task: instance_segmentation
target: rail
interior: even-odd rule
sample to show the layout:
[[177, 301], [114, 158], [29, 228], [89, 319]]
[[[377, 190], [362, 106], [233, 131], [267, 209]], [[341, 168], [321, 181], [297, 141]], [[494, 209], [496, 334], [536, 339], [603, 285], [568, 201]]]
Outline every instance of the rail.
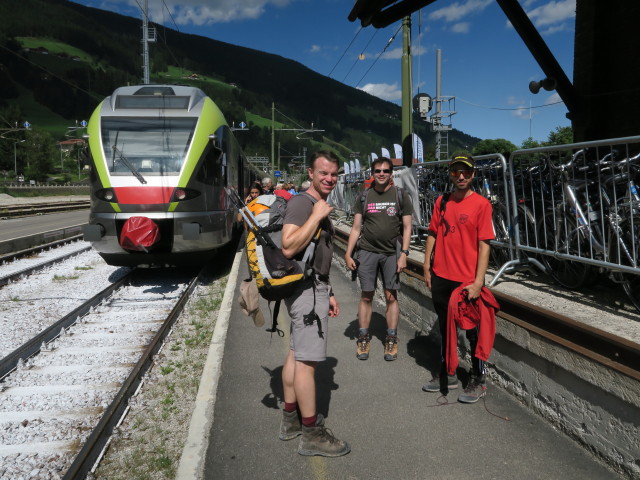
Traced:
[[71, 202], [29, 204], [9, 205], [0, 206], [0, 218], [14, 218], [63, 212], [77, 210], [81, 210], [90, 208], [90, 201], [71, 201]]

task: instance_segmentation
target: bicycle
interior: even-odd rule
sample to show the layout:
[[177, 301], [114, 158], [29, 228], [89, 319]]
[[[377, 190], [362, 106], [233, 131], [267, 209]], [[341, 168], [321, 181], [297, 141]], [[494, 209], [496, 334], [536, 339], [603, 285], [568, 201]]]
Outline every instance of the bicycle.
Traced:
[[[545, 214], [538, 235], [545, 250], [554, 251], [554, 255], [543, 255], [541, 260], [554, 280], [567, 288], [575, 289], [585, 284], [588, 279], [593, 276], [593, 268], [597, 267], [602, 271], [608, 270], [612, 280], [621, 284], [636, 308], [640, 311], [640, 272], [639, 268], [640, 254], [640, 200], [634, 178], [637, 174], [640, 155], [617, 161], [613, 151], [595, 162], [576, 167], [575, 163], [580, 158], [587, 162], [586, 150], [580, 150], [573, 154], [569, 162], [557, 165], [550, 161], [550, 168], [559, 173], [559, 181], [552, 189], [552, 202], [556, 204], [554, 197], [560, 193], [560, 201]], [[576, 178], [575, 171], [583, 174], [583, 178]]]

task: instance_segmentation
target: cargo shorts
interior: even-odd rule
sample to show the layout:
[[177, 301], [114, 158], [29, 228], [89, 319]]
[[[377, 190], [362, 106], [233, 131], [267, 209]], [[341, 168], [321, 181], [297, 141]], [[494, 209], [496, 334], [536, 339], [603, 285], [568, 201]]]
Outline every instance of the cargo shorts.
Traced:
[[[324, 361], [327, 356], [328, 319], [329, 307], [329, 294], [330, 288], [328, 283], [316, 280], [315, 285], [311, 282], [306, 282], [299, 287], [293, 295], [284, 301], [291, 320], [290, 335], [290, 349], [294, 351], [294, 358], [298, 361], [310, 361], [317, 362]], [[318, 318], [311, 318], [310, 314], [314, 308], [314, 287], [315, 289], [315, 312]], [[317, 327], [319, 322], [321, 330]]]

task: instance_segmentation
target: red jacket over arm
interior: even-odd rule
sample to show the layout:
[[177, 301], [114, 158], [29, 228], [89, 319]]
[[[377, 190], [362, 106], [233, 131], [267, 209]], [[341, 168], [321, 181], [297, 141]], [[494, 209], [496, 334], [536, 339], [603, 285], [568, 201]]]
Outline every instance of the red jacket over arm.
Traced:
[[467, 330], [478, 327], [478, 341], [475, 356], [481, 360], [488, 361], [494, 343], [496, 327], [495, 314], [499, 309], [499, 304], [493, 295], [487, 288], [483, 287], [479, 298], [472, 302], [468, 301], [466, 292], [461, 286], [453, 291], [448, 305], [446, 359], [448, 374], [453, 375], [456, 371], [459, 363], [457, 351], [457, 327]]

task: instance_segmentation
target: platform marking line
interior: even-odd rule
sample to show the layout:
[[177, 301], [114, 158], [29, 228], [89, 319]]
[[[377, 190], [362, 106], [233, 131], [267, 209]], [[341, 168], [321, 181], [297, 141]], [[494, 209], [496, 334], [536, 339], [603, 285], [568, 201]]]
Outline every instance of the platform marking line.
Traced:
[[240, 263], [244, 252], [239, 250], [236, 255], [227, 283], [210, 344], [206, 362], [204, 366], [187, 437], [175, 478], [175, 480], [191, 480], [204, 478], [205, 458], [214, 417], [214, 411], [219, 381], [221, 375], [224, 350]]

